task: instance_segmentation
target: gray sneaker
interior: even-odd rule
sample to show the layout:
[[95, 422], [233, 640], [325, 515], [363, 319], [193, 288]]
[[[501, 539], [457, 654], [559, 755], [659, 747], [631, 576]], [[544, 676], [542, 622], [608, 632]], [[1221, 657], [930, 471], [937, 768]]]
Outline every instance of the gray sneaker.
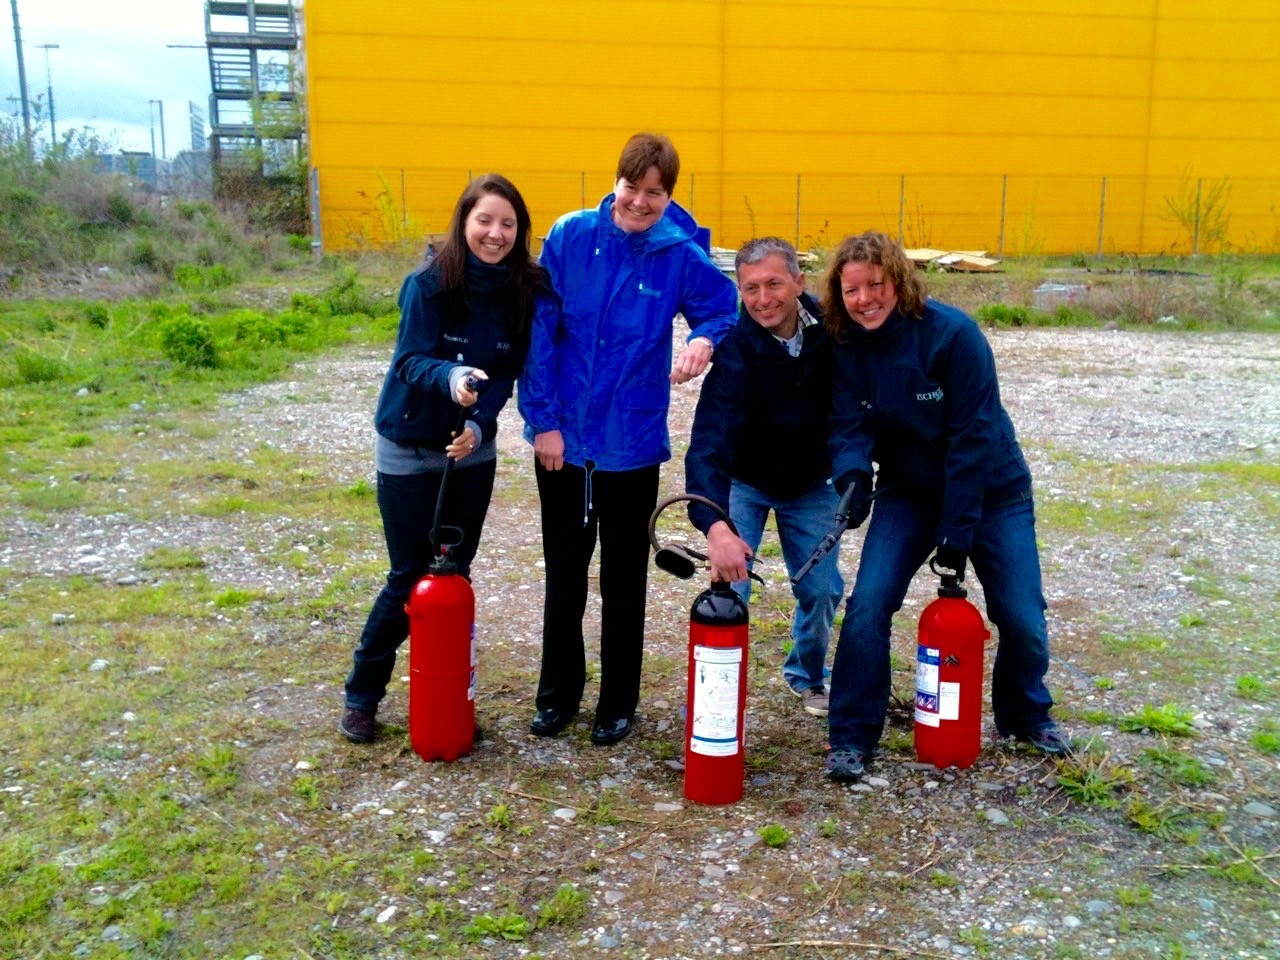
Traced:
[[817, 686], [806, 689], [799, 689], [791, 688], [793, 693], [802, 699], [805, 712], [813, 716], [822, 717], [828, 716], [829, 710], [829, 695], [824, 686]]

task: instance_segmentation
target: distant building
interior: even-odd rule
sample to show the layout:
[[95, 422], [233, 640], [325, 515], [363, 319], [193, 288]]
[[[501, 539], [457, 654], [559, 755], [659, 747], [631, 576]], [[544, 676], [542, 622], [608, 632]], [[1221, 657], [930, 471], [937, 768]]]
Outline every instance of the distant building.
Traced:
[[179, 152], [169, 164], [169, 190], [176, 196], [187, 199], [210, 199], [213, 194], [213, 175], [210, 151], [206, 150], [187, 150]]
[[100, 171], [120, 174], [134, 179], [153, 192], [168, 190], [172, 163], [169, 161], [155, 158], [152, 154], [140, 151], [122, 151], [114, 155], [100, 155], [96, 157]]

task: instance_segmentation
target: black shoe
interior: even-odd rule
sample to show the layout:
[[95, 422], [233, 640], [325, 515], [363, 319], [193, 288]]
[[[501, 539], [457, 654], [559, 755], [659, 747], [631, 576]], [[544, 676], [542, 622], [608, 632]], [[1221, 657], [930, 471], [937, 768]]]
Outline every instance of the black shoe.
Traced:
[[600, 746], [606, 746], [614, 744], [626, 738], [633, 731], [634, 723], [633, 718], [623, 718], [611, 721], [598, 721], [593, 724], [590, 737], [593, 744]]
[[371, 743], [375, 737], [375, 713], [348, 707], [344, 711], [339, 727], [340, 733], [350, 741], [356, 743]]
[[1037, 729], [1015, 733], [1014, 738], [1029, 745], [1033, 750], [1050, 757], [1062, 757], [1071, 755], [1073, 751], [1070, 740], [1055, 724], [1050, 723]]
[[531, 733], [538, 736], [547, 737], [554, 737], [560, 734], [577, 716], [577, 710], [565, 711], [555, 708], [545, 708], [537, 711], [529, 727]]
[[842, 747], [832, 749], [828, 754], [825, 764], [826, 776], [833, 781], [844, 783], [856, 782], [864, 774], [866, 756], [863, 751], [853, 748]]

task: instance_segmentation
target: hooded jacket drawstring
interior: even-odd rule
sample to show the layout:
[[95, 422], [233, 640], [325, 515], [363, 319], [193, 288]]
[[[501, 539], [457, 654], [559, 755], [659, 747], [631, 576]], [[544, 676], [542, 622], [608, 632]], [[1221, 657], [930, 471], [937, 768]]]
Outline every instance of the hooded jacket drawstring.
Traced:
[[585, 465], [584, 474], [584, 511], [583, 524], [584, 528], [588, 526], [591, 511], [593, 508], [593, 484], [592, 479], [595, 468], [594, 461], [588, 460]]

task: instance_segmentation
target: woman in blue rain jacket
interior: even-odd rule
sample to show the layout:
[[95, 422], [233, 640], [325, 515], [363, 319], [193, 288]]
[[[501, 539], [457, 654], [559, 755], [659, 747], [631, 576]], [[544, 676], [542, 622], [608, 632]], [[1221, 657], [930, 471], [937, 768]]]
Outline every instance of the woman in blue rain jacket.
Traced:
[[[591, 737], [598, 746], [616, 742], [630, 733], [640, 685], [648, 556], [647, 520], [656, 503], [659, 465], [671, 457], [667, 420], [671, 386], [703, 373], [715, 345], [737, 320], [737, 291], [696, 242], [696, 222], [671, 199], [680, 163], [668, 138], [640, 133], [629, 140], [619, 160], [615, 190], [598, 207], [562, 216], [547, 236], [540, 259], [553, 290], [535, 309], [530, 352], [519, 386], [519, 405], [536, 458], [547, 579], [543, 634], [543, 658], [532, 733], [555, 737], [577, 714], [586, 677], [582, 621], [586, 605], [588, 570], [598, 534], [600, 543], [601, 643], [600, 693]], [[672, 366], [673, 318], [682, 313], [692, 331]]]

